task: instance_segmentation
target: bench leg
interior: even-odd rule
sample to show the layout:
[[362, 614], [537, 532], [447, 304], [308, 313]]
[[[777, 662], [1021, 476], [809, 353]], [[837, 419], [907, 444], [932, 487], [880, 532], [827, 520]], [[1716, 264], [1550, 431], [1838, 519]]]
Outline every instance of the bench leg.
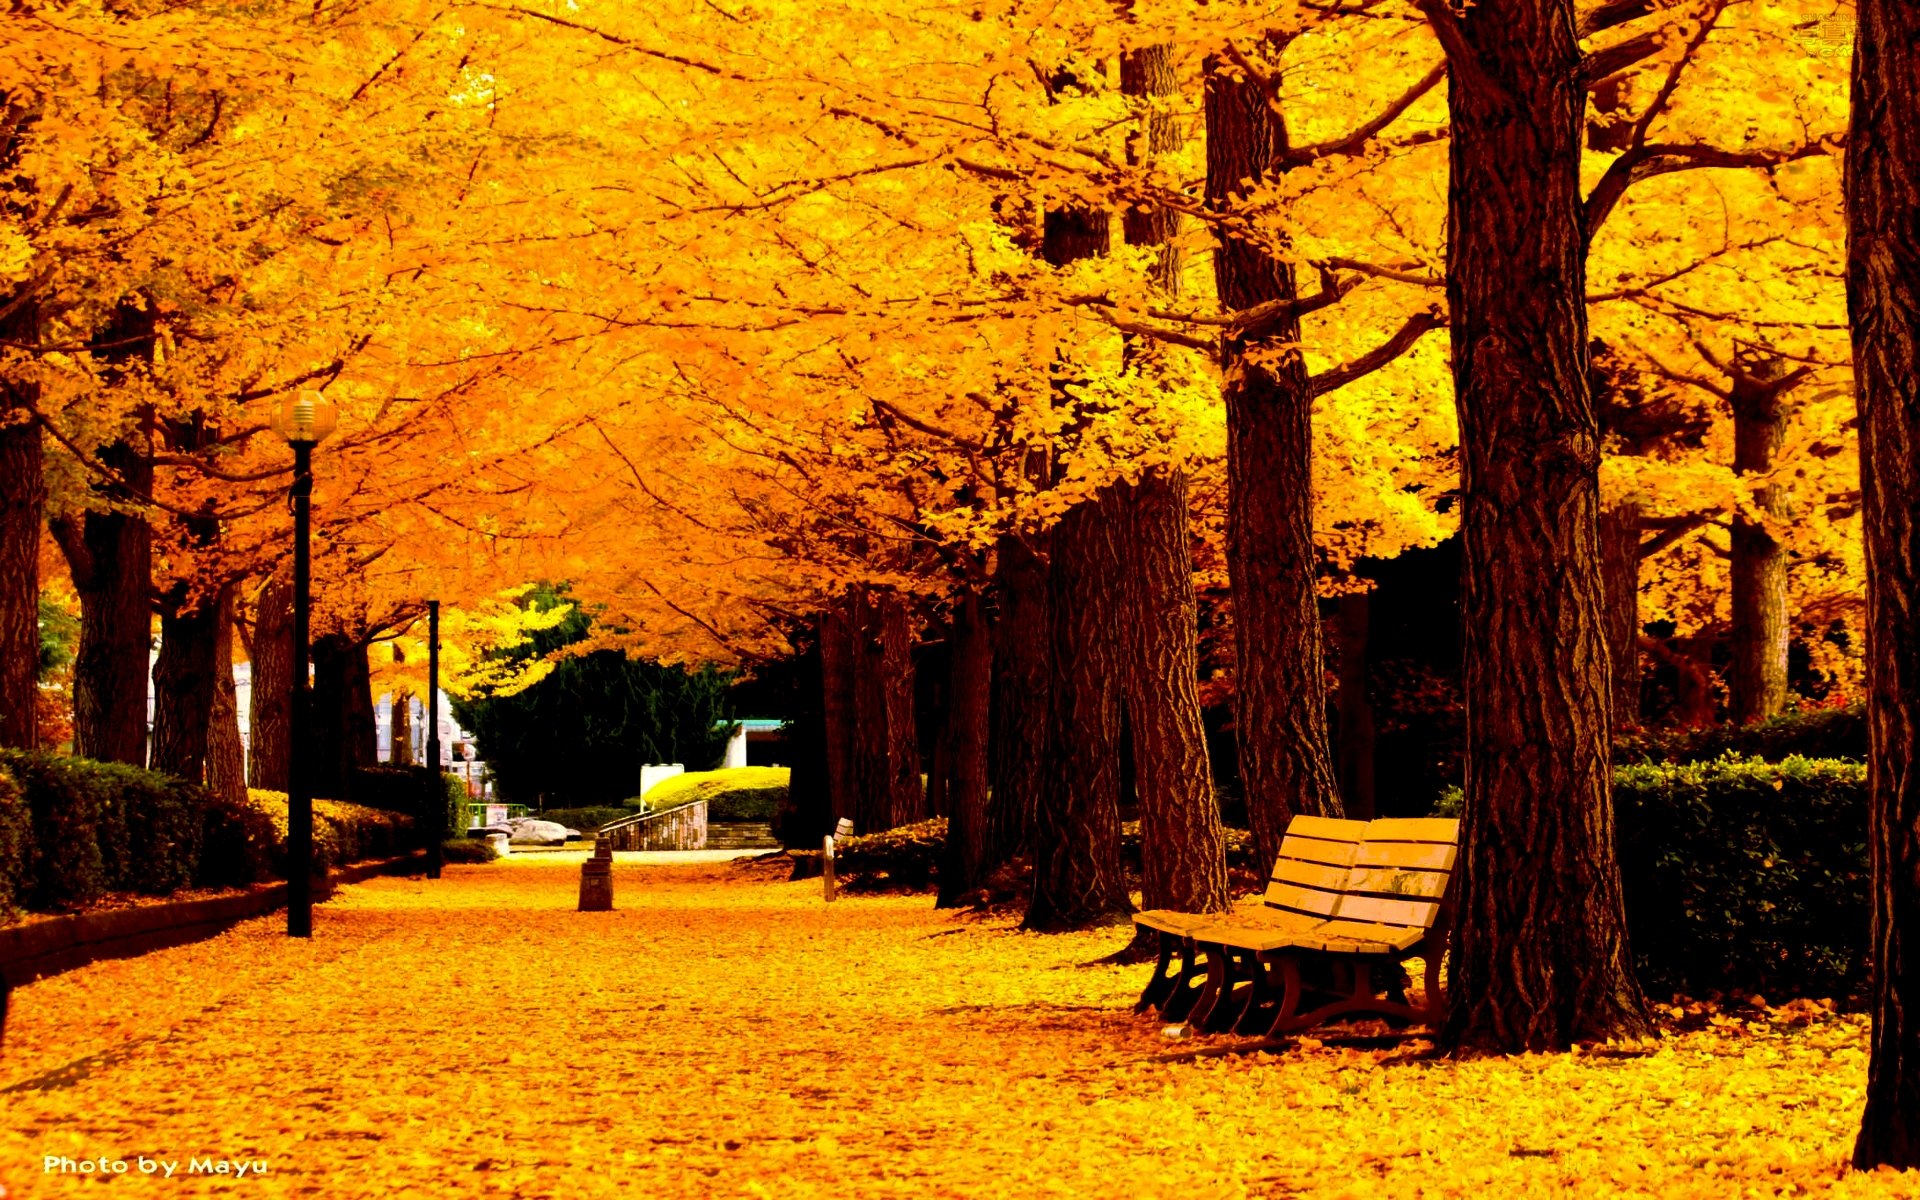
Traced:
[[[1177, 949], [1180, 959], [1180, 967], [1167, 996], [1160, 1006], [1159, 1016], [1164, 1022], [1175, 1023], [1185, 1021], [1205, 992], [1205, 978], [1203, 971], [1210, 969], [1202, 961], [1202, 951], [1191, 938], [1179, 937]], [[1210, 962], [1213, 954], [1209, 951], [1203, 956]]]
[[[1183, 940], [1164, 930], [1156, 930], [1158, 941], [1157, 957], [1153, 974], [1135, 1004], [1134, 1010], [1136, 1014], [1163, 1007], [1172, 994], [1177, 980], [1172, 964], [1178, 942]], [[1185, 957], [1183, 949], [1181, 955], [1183, 968]]]
[[1207, 949], [1209, 970], [1205, 992], [1190, 1017], [1190, 1022], [1208, 1032], [1226, 1032], [1237, 1028], [1252, 995], [1255, 975], [1260, 968], [1253, 952], [1220, 945], [1209, 945]]

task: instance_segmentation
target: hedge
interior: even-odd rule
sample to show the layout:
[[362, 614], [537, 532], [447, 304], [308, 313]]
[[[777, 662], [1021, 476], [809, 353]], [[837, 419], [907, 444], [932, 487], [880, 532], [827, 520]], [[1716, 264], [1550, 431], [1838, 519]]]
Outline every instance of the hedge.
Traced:
[[423, 766], [402, 767], [384, 766], [356, 770], [348, 775], [346, 799], [352, 803], [416, 817], [435, 802], [429, 797], [444, 797], [447, 836], [459, 836], [467, 828], [469, 800], [464, 784], [458, 777]]
[[620, 806], [550, 809], [529, 814], [536, 819], [555, 822], [589, 835], [603, 825], [635, 815], [643, 810]]
[[[857, 835], [836, 840], [835, 874], [855, 890], [928, 890], [936, 885], [948, 827], [947, 818], [935, 818], [875, 834]], [[1235, 872], [1250, 872], [1263, 884], [1272, 864], [1256, 864], [1251, 833], [1229, 826], [1224, 829], [1226, 865]], [[1121, 853], [1124, 867], [1136, 878], [1141, 874], [1140, 822], [1130, 820], [1121, 826]]]
[[1731, 755], [1742, 758], [1757, 757], [1773, 763], [1792, 757], [1864, 761], [1867, 753], [1867, 731], [1864, 705], [1856, 704], [1849, 707], [1788, 713], [1751, 726], [1726, 725], [1697, 730], [1643, 732], [1615, 737], [1613, 762], [1623, 765], [1641, 762], [1692, 762], [1712, 760]]
[[[61, 912], [85, 908], [111, 893], [167, 894], [185, 887], [228, 887], [260, 882], [284, 875], [286, 804], [283, 793], [252, 793], [246, 802], [223, 801], [200, 786], [139, 768], [38, 752], [0, 750], [0, 918], [19, 910]], [[412, 844], [411, 819], [390, 812], [321, 800], [316, 803], [316, 858], [328, 865], [405, 852]]]
[[[1793, 757], [1774, 764], [1757, 758], [1622, 766], [1613, 771], [1616, 834], [1631, 945], [1641, 981], [1651, 994], [1757, 993], [1776, 1003], [1790, 995], [1856, 999], [1865, 988], [1870, 918], [1870, 871], [1866, 844], [1867, 800], [1864, 764]], [[1460, 790], [1451, 790], [1440, 811], [1458, 813]]]
[[700, 799], [707, 799], [709, 823], [748, 822], [772, 822], [787, 797], [790, 768], [762, 767], [744, 767], [685, 773], [664, 780], [649, 791], [643, 799], [645, 809], [655, 811]]

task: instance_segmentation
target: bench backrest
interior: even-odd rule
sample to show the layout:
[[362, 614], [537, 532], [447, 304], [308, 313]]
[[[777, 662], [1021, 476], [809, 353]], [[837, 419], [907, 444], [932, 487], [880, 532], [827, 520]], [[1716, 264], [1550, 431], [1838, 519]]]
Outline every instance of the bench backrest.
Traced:
[[1368, 922], [1397, 927], [1426, 929], [1433, 927], [1444, 901], [1458, 853], [1459, 821], [1451, 818], [1389, 818], [1370, 821], [1344, 884], [1336, 915], [1340, 920]]
[[1364, 821], [1335, 819], [1301, 815], [1290, 820], [1264, 899], [1266, 906], [1322, 920], [1333, 916], [1350, 870], [1363, 844], [1370, 823]]

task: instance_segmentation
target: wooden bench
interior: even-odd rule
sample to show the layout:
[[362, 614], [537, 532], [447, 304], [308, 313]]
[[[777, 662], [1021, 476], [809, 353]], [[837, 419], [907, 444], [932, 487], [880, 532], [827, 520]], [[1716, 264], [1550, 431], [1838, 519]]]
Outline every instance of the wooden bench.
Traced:
[[1169, 910], [1147, 910], [1134, 915], [1135, 924], [1157, 934], [1158, 951], [1155, 971], [1134, 1007], [1137, 1013], [1156, 1008], [1161, 1019], [1177, 1022], [1189, 1019], [1204, 996], [1206, 980], [1225, 965], [1225, 953], [1218, 942], [1195, 942], [1194, 931], [1226, 924], [1273, 932], [1310, 930], [1326, 922], [1332, 902], [1322, 897], [1312, 882], [1330, 869], [1342, 879], [1358, 854], [1369, 825], [1363, 821], [1297, 816], [1290, 821], [1267, 889], [1262, 897], [1227, 914], [1200, 914]]
[[[1449, 936], [1449, 888], [1458, 850], [1458, 820], [1439, 818], [1376, 820], [1368, 823], [1350, 866], [1293, 859], [1277, 865], [1272, 888], [1287, 911], [1317, 916], [1314, 922], [1270, 925], [1232, 918], [1186, 929], [1194, 948], [1187, 953], [1206, 962], [1207, 974], [1186, 1016], [1202, 1028], [1271, 1036], [1302, 1030], [1339, 1016], [1364, 1013], [1437, 1026], [1445, 1014], [1440, 972]], [[1414, 1005], [1406, 998], [1404, 960], [1417, 957], [1425, 961], [1423, 1003]]]

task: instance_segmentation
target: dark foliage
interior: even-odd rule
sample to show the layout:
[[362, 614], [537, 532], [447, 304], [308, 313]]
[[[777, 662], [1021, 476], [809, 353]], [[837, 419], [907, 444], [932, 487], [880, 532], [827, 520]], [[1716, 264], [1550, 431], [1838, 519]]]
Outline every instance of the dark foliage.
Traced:
[[1691, 762], [1713, 760], [1729, 754], [1775, 762], [1791, 757], [1861, 761], [1866, 758], [1867, 735], [1864, 705], [1790, 713], [1750, 726], [1717, 726], [1703, 730], [1653, 731], [1615, 738], [1614, 759], [1617, 765], [1641, 762]]
[[[636, 792], [641, 764], [679, 761], [694, 771], [716, 766], [730, 736], [726, 673], [707, 668], [695, 671], [629, 658], [617, 651], [603, 650], [561, 659], [551, 675], [515, 695], [453, 700], [453, 711], [462, 725], [473, 732], [504, 799], [519, 803], [575, 807], [615, 804]], [[560, 626], [534, 634], [530, 644], [510, 653], [515, 660], [550, 655], [587, 637], [592, 618], [577, 609]], [[571, 602], [564, 585], [533, 590], [522, 602], [541, 609]]]

